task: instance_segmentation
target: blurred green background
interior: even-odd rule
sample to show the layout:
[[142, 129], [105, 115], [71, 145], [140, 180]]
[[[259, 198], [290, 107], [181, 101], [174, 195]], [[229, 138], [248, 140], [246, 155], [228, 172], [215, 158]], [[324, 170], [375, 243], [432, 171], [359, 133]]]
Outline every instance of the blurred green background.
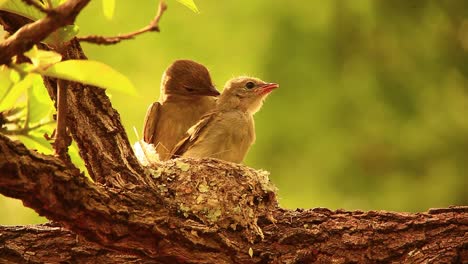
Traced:
[[[128, 76], [139, 90], [140, 96], [135, 98], [116, 93], [112, 94], [113, 105], [119, 111], [131, 141], [135, 143], [134, 126], [141, 132], [142, 122], [147, 106], [158, 98], [161, 73], [172, 61], [179, 58], [192, 59], [207, 65], [219, 90], [230, 77], [247, 74], [280, 84], [280, 88], [271, 94], [256, 117], [257, 141], [249, 153], [245, 165], [271, 172], [271, 179], [278, 187], [281, 206], [289, 208], [305, 208], [320, 207], [371, 210], [424, 211], [429, 208], [468, 204], [468, 1], [443, 0], [439, 1], [376, 0], [330, 1], [299, 0], [295, 1], [230, 1], [202, 0], [196, 1], [201, 14], [196, 14], [173, 0], [168, 0], [169, 8], [161, 20], [161, 33], [149, 33], [114, 46], [83, 45], [88, 58], [104, 62]], [[92, 1], [79, 17], [80, 34], [114, 35], [135, 30], [147, 24], [155, 14], [158, 1], [117, 1], [114, 20], [106, 20], [102, 14], [101, 1]], [[0, 224], [36, 223], [46, 221], [14, 200], [1, 198]]]

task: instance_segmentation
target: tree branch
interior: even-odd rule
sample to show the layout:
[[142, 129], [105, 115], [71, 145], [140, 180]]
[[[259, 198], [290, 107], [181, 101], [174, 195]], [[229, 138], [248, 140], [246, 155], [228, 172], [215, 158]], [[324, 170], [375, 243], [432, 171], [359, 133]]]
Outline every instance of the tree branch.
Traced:
[[42, 123], [36, 124], [36, 125], [25, 128], [25, 127], [18, 129], [14, 130], [10, 130], [2, 129], [0, 127], [0, 132], [4, 134], [5, 135], [19, 135], [28, 136], [29, 132], [40, 128], [47, 125], [55, 123], [55, 121], [48, 121], [44, 123]]
[[68, 148], [72, 140], [68, 133], [67, 128], [67, 122], [66, 124], [68, 110], [67, 99], [67, 82], [63, 80], [58, 80], [57, 83], [57, 119], [57, 126], [55, 136], [55, 140], [53, 144], [55, 150], [55, 154], [67, 163], [71, 163], [71, 159], [68, 153]]
[[[110, 248], [145, 256], [150, 256], [156, 259], [176, 259], [183, 262], [189, 259], [196, 261], [209, 260], [212, 264], [216, 257], [228, 262], [230, 255], [237, 253], [231, 248], [226, 248], [230, 253], [224, 256], [212, 254], [222, 249], [218, 241], [228, 241], [231, 246], [236, 241], [231, 241], [222, 233], [217, 233], [220, 229], [212, 223], [209, 212], [197, 219], [193, 213], [184, 209], [187, 219], [180, 212], [189, 195], [196, 195], [199, 185], [191, 179], [193, 171], [179, 168], [180, 164], [175, 162], [167, 164], [159, 177], [163, 182], [142, 182], [140, 186], [128, 185], [121, 189], [109, 188], [90, 182], [76, 170], [70, 168], [57, 158], [38, 154], [28, 150], [20, 142], [13, 142], [0, 134], [0, 193], [15, 198], [21, 199], [25, 205], [34, 209], [40, 214], [60, 223], [65, 227], [90, 240]], [[193, 166], [192, 169], [205, 173], [214, 170], [218, 173], [237, 175], [239, 168], [236, 164], [213, 167], [213, 163], [205, 164], [201, 166]], [[239, 178], [233, 178], [234, 183], [217, 178], [213, 179], [232, 184], [238, 184], [240, 180], [255, 176], [253, 170], [246, 168], [243, 172], [250, 176]], [[251, 187], [252, 182], [245, 181], [246, 192], [240, 192], [239, 195], [246, 195], [255, 190], [262, 194], [261, 186]], [[253, 232], [246, 221], [244, 233], [248, 236]], [[218, 217], [228, 225], [235, 219]], [[220, 185], [220, 191], [234, 190], [231, 185], [225, 188]], [[183, 172], [180, 178], [175, 179], [175, 173]], [[212, 193], [204, 194], [206, 202]], [[169, 193], [167, 188], [172, 187], [175, 193]], [[223, 209], [211, 198], [210, 202]], [[258, 213], [252, 212], [248, 217], [254, 217]], [[238, 212], [244, 213], [248, 206]], [[192, 162], [184, 166], [196, 165]], [[175, 195], [184, 191], [185, 195]], [[240, 215], [237, 217], [242, 220], [244, 216]], [[175, 241], [183, 241], [180, 245]], [[239, 242], [246, 239], [238, 238]]]
[[144, 33], [153, 31], [158, 32], [160, 31], [159, 22], [163, 14], [167, 10], [167, 6], [164, 0], [161, 0], [158, 6], [158, 9], [156, 15], [150, 23], [150, 24], [143, 28], [133, 32], [112, 37], [108, 37], [93, 35], [82, 37], [76, 37], [81, 42], [87, 42], [102, 45], [110, 45], [119, 43], [123, 40], [132, 39], [136, 36]]
[[[80, 151], [80, 155], [84, 160], [90, 176], [94, 181], [112, 186], [122, 186], [128, 182], [137, 183], [142, 181], [141, 177], [145, 175], [143, 170], [135, 157], [125, 131], [120, 121], [119, 114], [112, 107], [109, 99], [103, 89], [71, 82], [67, 82], [67, 105], [68, 110], [66, 123], [73, 138], [77, 143]], [[14, 39], [28, 38], [36, 33], [28, 29], [32, 25], [38, 23], [29, 24], [18, 29], [26, 21], [16, 16], [2, 13], [2, 24], [11, 32], [17, 30], [15, 34], [9, 38], [13, 46], [17, 43]], [[71, 59], [87, 59], [75, 38], [65, 45], [60, 50], [64, 60]], [[45, 83], [53, 100], [57, 101], [57, 79], [45, 78]], [[2, 49], [1, 45], [5, 44], [7, 49], [12, 50], [4, 41], [0, 46], [0, 53]], [[71, 2], [83, 2], [71, 0], [65, 3], [69, 6]], [[64, 3], [57, 8], [64, 8]], [[57, 16], [64, 16], [61, 12]]]
[[[132, 148], [128, 140], [125, 130], [121, 124], [119, 114], [113, 109], [109, 99], [105, 94], [104, 89], [72, 82], [67, 82], [67, 88], [66, 100], [68, 109], [66, 124], [73, 138], [77, 142], [81, 156], [91, 177], [94, 181], [112, 186], [121, 186], [128, 182], [139, 183], [144, 172], [134, 155]], [[31, 24], [21, 27], [27, 21], [16, 15], [0, 12], [2, 25], [10, 32], [17, 32], [13, 36], [22, 31]], [[63, 60], [72, 59], [87, 59], [77, 40], [73, 39], [58, 50], [62, 54]], [[49, 78], [43, 78], [52, 100], [57, 101], [57, 79]], [[28, 34], [22, 34], [18, 36], [20, 39], [34, 33], [27, 30]]]
[[[93, 180], [100, 183], [104, 183], [110, 186], [122, 186], [129, 182], [136, 183], [141, 182], [141, 178], [145, 175], [144, 171], [136, 159], [127, 137], [125, 130], [120, 121], [120, 117], [116, 110], [112, 108], [111, 103], [106, 95], [104, 90], [100, 88], [82, 85], [77, 83], [69, 82], [67, 93], [68, 112], [67, 115], [67, 125], [74, 139], [77, 143], [80, 151], [80, 155], [84, 160], [89, 173]], [[47, 78], [45, 83], [55, 101], [56, 95], [56, 80]]]
[[[253, 263], [266, 262], [293, 263], [307, 263], [314, 260], [323, 263], [340, 262], [345, 263], [396, 262], [421, 263], [430, 258], [434, 263], [453, 262], [466, 256], [468, 248], [468, 207], [459, 207], [416, 214], [380, 212], [350, 212], [339, 210], [334, 212], [327, 209], [318, 209], [303, 211], [290, 211], [277, 208], [275, 199], [267, 189], [261, 172], [235, 164], [212, 160], [175, 160], [162, 164], [153, 174], [155, 178], [138, 186], [128, 185], [121, 189], [111, 188], [89, 182], [75, 170], [69, 169], [61, 160], [31, 152], [19, 143], [15, 143], [0, 134], [0, 193], [23, 200], [26, 205], [80, 235], [105, 247], [164, 262], [174, 261], [192, 263]], [[209, 207], [220, 208], [220, 214], [214, 219], [210, 218]], [[240, 212], [236, 216], [235, 203], [233, 199], [243, 206], [239, 208], [252, 214]], [[270, 221], [269, 213], [276, 219], [276, 224]], [[254, 228], [254, 224], [258, 225], [261, 234]], [[199, 208], [196, 198], [201, 196]], [[252, 247], [253, 257], [248, 256]]]
[[76, 17], [83, 8], [87, 5], [90, 0], [70, 0], [57, 7], [50, 10], [44, 18], [24, 26], [11, 36], [4, 41], [0, 43], [0, 65], [7, 64], [10, 62], [12, 57], [16, 55], [21, 54], [32, 48], [34, 44], [38, 43], [47, 37], [49, 34], [62, 27], [73, 23]]
[[61, 227], [48, 224], [43, 225], [21, 226], [0, 226], [0, 262], [5, 263], [73, 263], [77, 262], [84, 263], [155, 263], [154, 260], [144, 259], [133, 255], [107, 249], [98, 244], [90, 242], [75, 234]]

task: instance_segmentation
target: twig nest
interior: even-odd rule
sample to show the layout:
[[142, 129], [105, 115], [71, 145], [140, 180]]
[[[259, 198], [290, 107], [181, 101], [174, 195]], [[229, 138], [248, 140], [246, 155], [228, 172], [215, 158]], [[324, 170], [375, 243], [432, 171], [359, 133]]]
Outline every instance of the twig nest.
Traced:
[[263, 232], [257, 224], [259, 217], [265, 217], [274, 223], [272, 213], [277, 207], [276, 188], [269, 180], [269, 172], [262, 170], [256, 170], [242, 165], [214, 159], [203, 159], [199, 160], [189, 159], [178, 159], [148, 166], [162, 196], [166, 198], [168, 203], [173, 205], [182, 214], [187, 218], [197, 219], [207, 225], [228, 229], [237, 230], [244, 233], [245, 237], [252, 243], [259, 237], [263, 239]]

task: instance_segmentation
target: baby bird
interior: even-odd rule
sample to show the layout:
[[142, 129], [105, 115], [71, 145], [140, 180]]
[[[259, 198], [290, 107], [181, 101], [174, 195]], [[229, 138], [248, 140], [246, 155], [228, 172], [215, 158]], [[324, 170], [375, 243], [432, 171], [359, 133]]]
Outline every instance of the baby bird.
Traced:
[[215, 88], [212, 82], [209, 72], [206, 67], [196, 62], [189, 60], [176, 60], [173, 64], [168, 67], [162, 76], [160, 97], [158, 101], [150, 105], [145, 116], [143, 131], [144, 137], [144, 141], [154, 145], [160, 159], [164, 161], [170, 158], [171, 151], [174, 147], [181, 139], [189, 128], [198, 122], [202, 116], [215, 108], [216, 102], [214, 97], [220, 94]]
[[257, 78], [245, 77], [238, 77], [228, 81], [217, 103], [215, 110], [205, 116], [195, 125], [190, 128], [187, 132], [186, 137], [179, 142], [172, 152], [172, 158], [179, 157], [202, 158], [215, 158], [236, 163], [241, 163], [246, 155], [250, 147], [255, 142], [255, 132], [253, 115], [259, 110], [268, 94], [274, 89], [280, 86], [275, 83], [267, 83]]

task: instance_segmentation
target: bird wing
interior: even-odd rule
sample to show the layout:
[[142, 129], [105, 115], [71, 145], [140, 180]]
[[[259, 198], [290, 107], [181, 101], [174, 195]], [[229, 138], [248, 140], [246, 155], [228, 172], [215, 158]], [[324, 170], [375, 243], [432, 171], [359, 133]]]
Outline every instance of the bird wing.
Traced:
[[153, 140], [155, 134], [156, 128], [159, 118], [159, 112], [161, 105], [159, 102], [155, 102], [149, 106], [144, 120], [143, 133], [143, 137], [145, 142], [150, 143], [154, 143]]
[[220, 114], [216, 112], [212, 112], [202, 117], [200, 121], [189, 129], [186, 133], [183, 139], [180, 140], [174, 148], [171, 153], [171, 159], [182, 156], [197, 140], [204, 131], [206, 131], [212, 121]]

